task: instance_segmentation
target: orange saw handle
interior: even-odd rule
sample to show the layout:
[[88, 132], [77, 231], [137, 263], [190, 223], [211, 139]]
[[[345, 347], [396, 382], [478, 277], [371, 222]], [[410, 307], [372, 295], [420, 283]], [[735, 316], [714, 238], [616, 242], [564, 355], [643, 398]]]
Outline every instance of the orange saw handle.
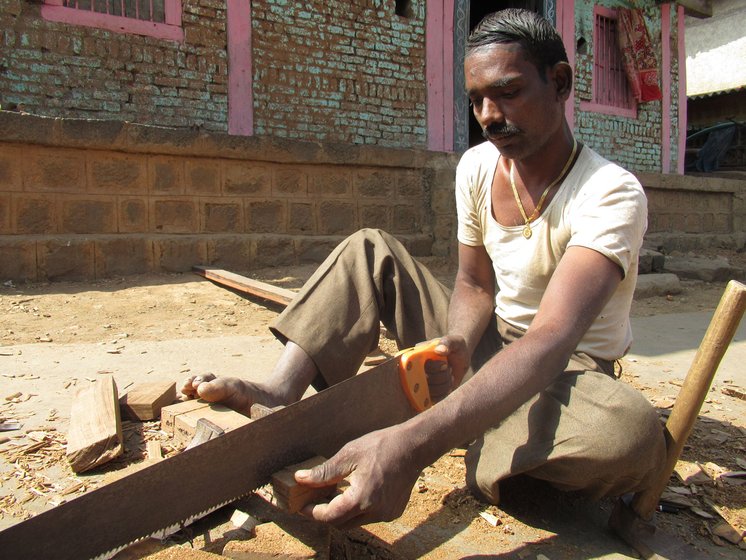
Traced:
[[399, 366], [400, 379], [404, 393], [412, 406], [417, 412], [421, 412], [431, 407], [432, 403], [425, 368], [426, 361], [434, 361], [447, 362], [446, 357], [435, 353], [435, 348], [439, 343], [440, 339], [436, 339], [415, 347], [403, 350], [398, 355], [400, 359]]

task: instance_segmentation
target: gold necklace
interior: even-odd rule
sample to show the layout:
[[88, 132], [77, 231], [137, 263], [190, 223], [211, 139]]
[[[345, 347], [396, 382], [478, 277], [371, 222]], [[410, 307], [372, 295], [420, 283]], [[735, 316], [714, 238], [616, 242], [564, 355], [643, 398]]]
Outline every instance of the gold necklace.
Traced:
[[522, 233], [525, 239], [530, 239], [532, 232], [530, 224], [539, 214], [543, 204], [549, 192], [563, 177], [569, 168], [575, 156], [577, 149], [577, 140], [573, 138], [574, 142], [572, 151], [560, 174], [548, 185], [542, 194], [531, 216], [527, 216], [516, 187], [514, 179], [514, 169], [513, 160], [511, 160], [510, 173], [510, 181], [512, 190], [518, 207], [525, 222], [524, 228]]

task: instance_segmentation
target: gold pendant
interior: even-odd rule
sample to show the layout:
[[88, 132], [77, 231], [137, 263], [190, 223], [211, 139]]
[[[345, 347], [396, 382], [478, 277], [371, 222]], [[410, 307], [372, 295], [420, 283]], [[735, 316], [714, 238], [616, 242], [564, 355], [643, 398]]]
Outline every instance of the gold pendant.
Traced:
[[522, 232], [523, 235], [525, 239], [530, 239], [532, 235], [532, 231], [530, 225], [526, 224]]

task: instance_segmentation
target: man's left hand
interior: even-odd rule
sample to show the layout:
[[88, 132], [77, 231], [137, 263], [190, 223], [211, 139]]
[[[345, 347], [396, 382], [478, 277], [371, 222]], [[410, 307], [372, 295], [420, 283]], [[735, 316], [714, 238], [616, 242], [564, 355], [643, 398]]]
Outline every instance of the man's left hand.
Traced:
[[399, 437], [394, 427], [370, 433], [347, 444], [335, 455], [324, 463], [308, 470], [297, 471], [294, 478], [301, 484], [317, 487], [334, 485], [346, 478], [350, 485], [327, 504], [313, 504], [305, 507], [303, 513], [318, 521], [329, 523], [344, 529], [380, 521], [389, 521], [400, 516], [406, 507], [413, 487], [420, 472], [412, 463], [409, 450], [406, 446], [406, 438]]

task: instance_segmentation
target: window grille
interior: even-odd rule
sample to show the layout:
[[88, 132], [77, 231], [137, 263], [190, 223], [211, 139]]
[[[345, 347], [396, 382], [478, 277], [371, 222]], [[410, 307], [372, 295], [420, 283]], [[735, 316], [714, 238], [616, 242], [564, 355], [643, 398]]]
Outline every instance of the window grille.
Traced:
[[616, 11], [596, 5], [594, 11], [592, 97], [592, 103], [581, 103], [581, 109], [592, 110], [597, 112], [636, 117], [637, 105], [632, 91], [629, 85], [622, 61], [622, 56], [617, 37], [617, 20]]
[[181, 24], [181, 0], [44, 0], [42, 15], [44, 19], [71, 24], [102, 28], [121, 33], [129, 33], [152, 36], [158, 38], [183, 41], [183, 31]]

